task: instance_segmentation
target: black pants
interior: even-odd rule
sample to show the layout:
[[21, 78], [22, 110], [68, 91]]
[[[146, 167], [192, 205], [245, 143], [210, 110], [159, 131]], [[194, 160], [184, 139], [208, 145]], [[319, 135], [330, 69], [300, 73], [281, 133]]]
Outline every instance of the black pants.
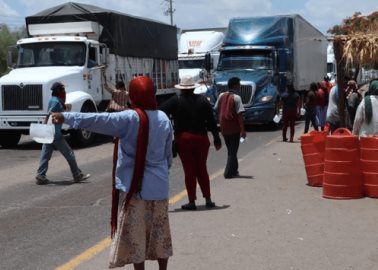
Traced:
[[309, 131], [310, 123], [310, 121], [314, 128], [314, 130], [318, 130], [318, 126], [316, 120], [316, 113], [315, 109], [308, 109], [308, 111], [306, 111], [305, 118], [305, 126], [304, 133], [307, 133]]
[[236, 133], [238, 134], [224, 135], [223, 135], [227, 149], [227, 162], [226, 167], [224, 173], [224, 177], [227, 178], [231, 178], [236, 175], [238, 174], [238, 163], [237, 154], [239, 146], [240, 140], [240, 133]]

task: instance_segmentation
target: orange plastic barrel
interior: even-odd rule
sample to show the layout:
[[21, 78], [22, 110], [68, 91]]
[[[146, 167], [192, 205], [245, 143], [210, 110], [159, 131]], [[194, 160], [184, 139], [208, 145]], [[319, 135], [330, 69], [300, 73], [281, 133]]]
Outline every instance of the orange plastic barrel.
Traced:
[[371, 136], [367, 137], [360, 137], [361, 148], [376, 149], [378, 149], [378, 136]]
[[363, 183], [366, 196], [373, 198], [378, 198], [378, 139], [377, 135], [372, 137], [360, 137], [361, 147], [361, 165], [363, 177]]
[[378, 160], [378, 148], [376, 149], [365, 148], [361, 148], [360, 151], [361, 159], [368, 160]]
[[327, 136], [325, 146], [324, 176], [323, 183], [323, 197], [331, 199], [356, 199], [364, 196], [364, 191], [360, 163], [359, 141], [357, 136], [352, 135], [348, 129], [336, 129], [332, 135]]
[[318, 187], [322, 186], [323, 179], [324, 165], [324, 155], [325, 141], [326, 133], [317, 131], [312, 131], [309, 133], [303, 134], [301, 137], [301, 147], [308, 183], [306, 183], [310, 186], [318, 186]]

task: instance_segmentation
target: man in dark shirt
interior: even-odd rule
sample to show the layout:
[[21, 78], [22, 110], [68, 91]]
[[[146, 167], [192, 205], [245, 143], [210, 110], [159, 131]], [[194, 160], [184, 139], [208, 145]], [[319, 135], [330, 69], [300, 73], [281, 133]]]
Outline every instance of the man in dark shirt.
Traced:
[[207, 131], [211, 131], [214, 139], [214, 145], [217, 151], [221, 148], [221, 142], [217, 126], [210, 103], [205, 96], [194, 94], [194, 90], [197, 86], [191, 76], [186, 76], [181, 79], [180, 84], [174, 86], [181, 90], [181, 94], [173, 96], [158, 108], [163, 111], [169, 116], [173, 118], [175, 138], [177, 145], [177, 150], [183, 166], [185, 175], [185, 183], [189, 199], [189, 203], [182, 205], [182, 209], [187, 210], [197, 210], [195, 202], [196, 198], [196, 190], [197, 180], [203, 195], [206, 200], [206, 207], [210, 208], [215, 207], [215, 203], [211, 200], [209, 176], [207, 170], [207, 160], [210, 143], [208, 138]]
[[295, 92], [294, 87], [293, 85], [288, 85], [287, 88], [287, 92], [283, 93], [281, 97], [280, 104], [282, 108], [283, 124], [282, 135], [283, 141], [287, 141], [287, 128], [290, 127], [290, 142], [294, 142], [295, 124], [296, 119], [299, 114], [300, 106], [300, 99], [299, 95]]
[[314, 82], [310, 84], [310, 88], [307, 94], [305, 104], [306, 113], [305, 114], [305, 126], [304, 133], [306, 133], [309, 131], [310, 123], [311, 122], [315, 130], [318, 130], [318, 124], [316, 120], [316, 92], [318, 88], [316, 83]]

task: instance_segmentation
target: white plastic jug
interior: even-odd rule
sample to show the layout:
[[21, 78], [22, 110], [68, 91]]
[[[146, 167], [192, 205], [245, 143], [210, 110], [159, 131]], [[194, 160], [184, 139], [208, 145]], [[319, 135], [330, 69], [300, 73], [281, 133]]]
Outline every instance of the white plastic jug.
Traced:
[[281, 116], [277, 114], [276, 114], [273, 119], [273, 121], [277, 124], [280, 122], [281, 118]]
[[53, 142], [55, 134], [55, 125], [52, 124], [52, 119], [51, 115], [48, 119], [47, 124], [31, 123], [30, 127], [29, 132], [31, 138], [38, 143], [49, 144]]

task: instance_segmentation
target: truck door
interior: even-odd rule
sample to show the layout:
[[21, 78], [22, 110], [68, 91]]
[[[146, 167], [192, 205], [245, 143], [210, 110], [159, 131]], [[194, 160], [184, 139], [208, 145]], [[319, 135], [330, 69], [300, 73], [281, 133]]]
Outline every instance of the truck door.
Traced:
[[87, 63], [88, 71], [88, 91], [96, 102], [100, 102], [102, 99], [102, 85], [101, 74], [100, 53], [100, 49], [99, 45], [90, 44], [88, 50], [88, 59]]
[[289, 84], [287, 76], [289, 75], [288, 72], [289, 65], [288, 60], [288, 51], [285, 49], [279, 49], [278, 52], [278, 71], [279, 75], [278, 86], [278, 91], [281, 93], [286, 91], [286, 86], [288, 82]]

